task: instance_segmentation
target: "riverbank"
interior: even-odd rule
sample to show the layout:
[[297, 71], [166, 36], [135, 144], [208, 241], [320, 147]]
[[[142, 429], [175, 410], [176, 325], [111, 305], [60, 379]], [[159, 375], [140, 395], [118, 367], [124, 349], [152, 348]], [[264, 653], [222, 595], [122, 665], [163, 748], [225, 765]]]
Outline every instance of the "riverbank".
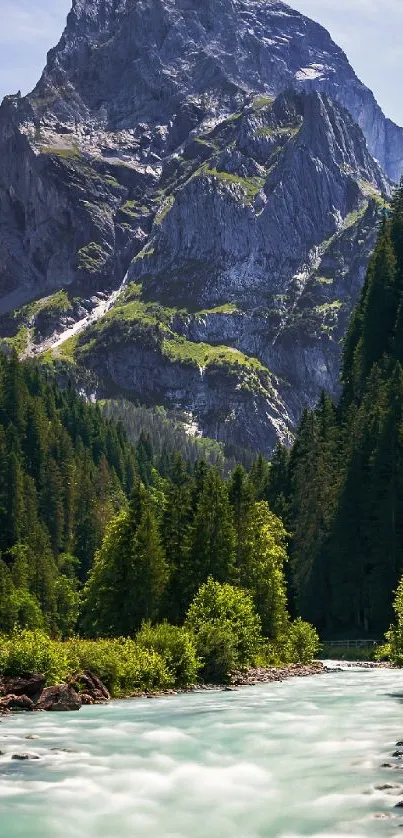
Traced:
[[287, 679], [299, 677], [299, 678], [322, 674], [336, 670], [326, 667], [322, 661], [315, 661], [310, 664], [292, 664], [282, 667], [265, 667], [251, 668], [244, 672], [238, 671], [232, 672], [228, 683], [218, 684], [205, 684], [201, 683], [174, 690], [161, 690], [150, 692], [135, 692], [126, 698], [155, 698], [166, 696], [209, 691], [233, 691], [239, 688], [254, 686], [265, 683], [281, 682]]
[[[0, 678], [0, 715], [7, 715], [13, 712], [54, 711], [77, 711], [83, 706], [108, 703], [112, 698], [102, 681], [92, 671], [88, 670], [75, 676], [69, 682], [45, 687], [44, 675], [31, 673], [18, 677]], [[190, 693], [210, 691], [232, 691], [244, 687], [265, 683], [280, 682], [290, 678], [306, 677], [332, 671], [319, 661], [315, 661], [310, 664], [292, 664], [284, 667], [252, 668], [244, 672], [238, 671], [231, 673], [229, 682], [224, 684], [206, 684], [200, 683], [181, 688], [130, 692], [125, 696], [118, 697], [125, 699], [154, 698]]]
[[[7, 715], [12, 712], [47, 711], [76, 711], [87, 705], [105, 704], [114, 699], [100, 679], [92, 671], [88, 670], [76, 676], [66, 683], [45, 687], [44, 675], [32, 674], [11, 678], [0, 678], [0, 715]], [[180, 688], [140, 690], [121, 695], [115, 700], [152, 699], [202, 692], [219, 691], [235, 691], [241, 688], [279, 682], [294, 678], [304, 678], [317, 675], [338, 673], [350, 668], [373, 669], [390, 669], [395, 667], [388, 662], [374, 662], [368, 661], [344, 662], [339, 666], [328, 666], [324, 661], [314, 661], [309, 664], [292, 664], [281, 667], [263, 667], [251, 668], [244, 672], [236, 671], [231, 673], [228, 683], [216, 684], [197, 683]]]

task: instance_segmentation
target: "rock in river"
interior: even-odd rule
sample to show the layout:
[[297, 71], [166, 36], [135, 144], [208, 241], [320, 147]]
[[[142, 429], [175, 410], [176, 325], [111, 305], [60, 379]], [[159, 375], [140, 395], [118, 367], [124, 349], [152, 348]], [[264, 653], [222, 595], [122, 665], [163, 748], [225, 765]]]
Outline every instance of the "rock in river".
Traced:
[[82, 704], [81, 698], [74, 688], [66, 684], [59, 685], [45, 688], [36, 706], [36, 710], [57, 711], [70, 711], [79, 710]]

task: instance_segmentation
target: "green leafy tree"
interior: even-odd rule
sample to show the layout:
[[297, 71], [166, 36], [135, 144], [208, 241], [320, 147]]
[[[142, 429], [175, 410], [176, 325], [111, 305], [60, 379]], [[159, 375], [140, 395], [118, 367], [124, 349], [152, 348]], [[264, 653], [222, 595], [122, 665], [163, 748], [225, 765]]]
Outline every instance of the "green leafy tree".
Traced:
[[284, 567], [287, 561], [286, 534], [283, 524], [269, 509], [265, 501], [254, 504], [250, 509], [245, 524], [241, 545], [239, 571], [239, 582], [242, 587], [249, 590], [252, 596], [256, 610], [260, 617], [264, 635], [274, 640], [286, 631], [288, 619]]
[[253, 663], [261, 641], [261, 622], [255, 610], [252, 598], [249, 593], [227, 583], [222, 584], [210, 578], [198, 591], [189, 609], [185, 625], [195, 636], [198, 652], [204, 659], [204, 675], [208, 678], [214, 672], [221, 677], [228, 678], [228, 670], [223, 672], [223, 663], [231, 668], [248, 666]]

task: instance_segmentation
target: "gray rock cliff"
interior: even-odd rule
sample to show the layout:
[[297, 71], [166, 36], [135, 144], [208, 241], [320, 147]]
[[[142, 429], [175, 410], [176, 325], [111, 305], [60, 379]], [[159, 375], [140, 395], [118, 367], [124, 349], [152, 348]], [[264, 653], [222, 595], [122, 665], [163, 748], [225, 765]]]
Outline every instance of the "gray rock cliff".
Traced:
[[119, 394], [150, 404], [161, 403], [190, 412], [203, 434], [268, 454], [277, 440], [289, 441], [304, 405], [314, 403], [323, 387], [337, 394], [340, 344], [351, 309], [357, 300], [384, 207], [403, 168], [403, 131], [385, 118], [370, 91], [357, 78], [344, 55], [323, 28], [276, 0], [74, 0], [62, 38], [50, 54], [40, 82], [28, 97], [7, 96], [0, 109], [0, 335], [23, 354], [42, 353], [44, 360], [73, 367], [78, 380], [90, 380], [91, 392], [106, 397]]

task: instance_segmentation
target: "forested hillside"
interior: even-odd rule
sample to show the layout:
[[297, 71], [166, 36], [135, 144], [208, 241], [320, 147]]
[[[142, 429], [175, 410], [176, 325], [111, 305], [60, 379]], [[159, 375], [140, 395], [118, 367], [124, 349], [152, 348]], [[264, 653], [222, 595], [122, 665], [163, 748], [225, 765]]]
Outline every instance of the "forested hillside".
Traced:
[[[19, 649], [18, 630], [42, 630], [55, 638], [68, 638], [77, 633], [90, 638], [139, 637], [130, 661], [143, 674], [131, 677], [131, 684], [147, 683], [139, 642], [153, 653], [189, 648], [201, 655], [186, 674], [191, 679], [203, 663], [205, 674], [224, 681], [231, 667], [251, 665], [259, 654], [262, 660], [305, 659], [317, 646], [309, 627], [289, 621], [286, 584], [287, 536], [282, 523], [261, 497], [270, 465], [259, 456], [247, 473], [240, 464], [230, 474], [203, 460], [188, 462], [175, 450], [154, 450], [152, 440], [159, 441], [155, 426], [151, 436], [142, 431], [134, 447], [128, 440], [122, 426], [106, 419], [100, 408], [84, 401], [70, 386], [63, 390], [32, 362], [19, 362], [14, 355], [0, 357], [0, 632], [13, 634], [11, 644], [3, 638], [3, 650]], [[47, 641], [27, 638], [21, 641], [31, 668]], [[118, 664], [120, 645], [107, 648]], [[105, 675], [105, 647], [98, 672]], [[152, 630], [150, 624], [172, 623]], [[171, 667], [172, 683], [179, 681]]]
[[121, 428], [106, 420], [98, 408], [87, 404], [71, 389], [61, 390], [31, 363], [24, 364], [0, 354], [0, 551], [2, 558], [0, 565], [0, 628], [11, 628], [15, 622], [22, 624], [41, 623], [44, 616], [49, 629], [65, 633], [74, 627], [78, 608], [77, 583], [85, 578], [96, 550], [100, 545], [106, 523], [121, 506], [132, 489], [138, 472], [135, 452], [128, 444]]
[[359, 303], [352, 317], [345, 342], [342, 372], [343, 392], [336, 407], [324, 393], [316, 409], [304, 413], [291, 454], [282, 449], [277, 450], [266, 492], [276, 512], [282, 514], [292, 535], [292, 564], [298, 611], [317, 625], [323, 633], [333, 636], [355, 633], [382, 636], [392, 617], [393, 594], [403, 570], [403, 191], [401, 186], [395, 194], [391, 213], [385, 214]]

